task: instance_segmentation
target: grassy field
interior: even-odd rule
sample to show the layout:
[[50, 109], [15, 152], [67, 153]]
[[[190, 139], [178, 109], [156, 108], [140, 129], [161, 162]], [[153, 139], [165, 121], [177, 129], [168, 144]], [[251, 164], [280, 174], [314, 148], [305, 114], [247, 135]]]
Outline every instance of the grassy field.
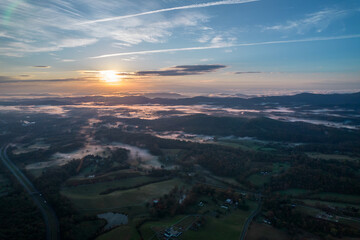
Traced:
[[258, 223], [255, 222], [251, 224], [246, 237], [246, 240], [257, 240], [261, 239], [274, 240], [287, 240], [292, 238], [285, 232], [275, 228], [270, 225]]
[[44, 169], [40, 168], [38, 169], [33, 169], [25, 170], [31, 175], [35, 178], [37, 178], [41, 176], [43, 172]]
[[314, 207], [310, 207], [297, 205], [294, 209], [296, 211], [307, 214], [308, 215], [315, 217], [318, 214], [322, 213], [323, 211]]
[[249, 151], [273, 151], [277, 149], [266, 147], [263, 143], [256, 141], [246, 140], [226, 139], [222, 139], [214, 143], [217, 144], [232, 147], [237, 148], [241, 148], [242, 150]]
[[82, 222], [76, 225], [74, 225], [72, 233], [74, 239], [89, 239], [95, 235], [97, 230], [105, 225], [105, 220], [102, 220], [98, 219], [100, 220], [88, 221]]
[[315, 206], [319, 204], [324, 205], [335, 207], [337, 207], [344, 208], [348, 206], [352, 207], [356, 207], [359, 208], [360, 206], [360, 202], [356, 205], [357, 204], [342, 203], [326, 201], [318, 200], [313, 200], [307, 199], [305, 200], [300, 200], [302, 201], [307, 205], [311, 206]]
[[250, 176], [249, 176], [247, 180], [248, 180], [254, 185], [260, 187], [264, 185], [264, 184], [269, 182], [270, 181], [270, 177], [272, 177], [268, 174], [269, 175], [263, 175], [256, 173], [258, 174], [253, 174]]
[[233, 178], [229, 177], [222, 177], [218, 176], [211, 174], [213, 175], [209, 175], [206, 177], [207, 181], [208, 182], [217, 185], [225, 187], [227, 187], [229, 183], [229, 185], [236, 186], [236, 187], [245, 189], [245, 186], [244, 186], [237, 181]]
[[307, 155], [312, 158], [316, 158], [326, 160], [334, 160], [345, 161], [343, 160], [350, 161], [356, 161], [360, 160], [359, 158], [349, 156], [345, 155], [337, 154], [326, 154], [314, 152], [311, 152], [307, 153]]
[[355, 220], [350, 218], [343, 217], [339, 217], [339, 222], [346, 225], [349, 225], [357, 229], [360, 229], [360, 222], [359, 220]]
[[[116, 177], [120, 175], [123, 175], [128, 174], [136, 176], [136, 175], [141, 176], [141, 173], [133, 169], [121, 169], [123, 170], [112, 171], [104, 174], [98, 175], [96, 175], [94, 179], [98, 178], [102, 178], [107, 177], [105, 178], [116, 180]], [[89, 173], [88, 169], [93, 167], [95, 167], [91, 165], [86, 168], [82, 169], [79, 174], [68, 179], [68, 181], [77, 180], [84, 180], [88, 179], [88, 178], [84, 176]]]
[[142, 235], [145, 240], [149, 239], [155, 235], [155, 231], [153, 229], [167, 228], [175, 224], [186, 217], [185, 215], [177, 215], [177, 216], [165, 218], [158, 221], [153, 221], [144, 223], [141, 227], [140, 230]]
[[161, 178], [157, 178], [145, 176], [141, 176], [137, 177], [129, 178], [117, 180], [104, 182], [100, 182], [91, 184], [80, 185], [75, 187], [67, 187], [63, 188], [63, 192], [66, 192], [66, 194], [92, 195], [96, 195], [102, 192], [107, 189], [112, 188], [130, 187], [135, 186], [141, 184], [145, 184], [148, 182], [156, 181], [157, 180], [161, 180]]
[[309, 194], [311, 191], [310, 190], [294, 188], [292, 188], [290, 189], [278, 191], [279, 194], [284, 195], [299, 196]]
[[289, 164], [291, 163], [283, 163], [277, 162], [279, 163], [273, 163], [272, 172], [272, 173], [276, 174], [280, 173], [289, 169], [291, 165]]
[[123, 208], [129, 206], [142, 206], [146, 202], [159, 197], [167, 193], [176, 186], [182, 187], [184, 184], [180, 179], [172, 179], [163, 182], [155, 183], [147, 185], [137, 188], [130, 189], [128, 190], [116, 191], [106, 195], [99, 195], [98, 193], [100, 190], [98, 186], [95, 186], [95, 190], [91, 188], [91, 184], [89, 189], [83, 189], [83, 192], [75, 191], [70, 188], [64, 188], [60, 193], [70, 199], [76, 209], [80, 211], [95, 211], [102, 212], [107, 211], [112, 209]]
[[[251, 210], [247, 211], [237, 210], [232, 210], [234, 211], [228, 214], [229, 215], [221, 216], [218, 218], [210, 216], [205, 217], [206, 220], [204, 225], [200, 229], [196, 231], [192, 230], [189, 230], [183, 233], [180, 239], [187, 240], [195, 239], [200, 240], [212, 240], [225, 239], [230, 240], [234, 239], [239, 239], [241, 233], [245, 222], [248, 217], [251, 213]], [[252, 205], [252, 210], [254, 207]]]
[[125, 226], [120, 226], [104, 234], [103, 234], [96, 238], [96, 240], [120, 240], [118, 239], [125, 240], [136, 240], [140, 239], [140, 237], [136, 231], [135, 227], [131, 225], [123, 225]]
[[355, 204], [359, 204], [360, 202], [360, 195], [341, 194], [335, 193], [331, 193], [326, 192], [322, 193], [312, 194], [309, 196], [309, 198], [316, 199], [333, 202], [343, 202]]

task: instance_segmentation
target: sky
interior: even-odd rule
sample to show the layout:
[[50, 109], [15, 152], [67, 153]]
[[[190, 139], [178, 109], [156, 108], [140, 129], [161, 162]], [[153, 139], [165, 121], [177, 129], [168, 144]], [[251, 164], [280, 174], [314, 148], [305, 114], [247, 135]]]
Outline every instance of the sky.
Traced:
[[0, 0], [0, 94], [5, 95], [27, 94], [38, 95], [52, 94], [73, 95], [113, 94], [131, 92], [174, 92], [194, 94], [236, 93], [251, 94], [272, 94], [304, 91], [313, 92], [352, 92], [360, 90], [360, 0], [223, 0], [216, 1], [170, 0], [36, 0]]

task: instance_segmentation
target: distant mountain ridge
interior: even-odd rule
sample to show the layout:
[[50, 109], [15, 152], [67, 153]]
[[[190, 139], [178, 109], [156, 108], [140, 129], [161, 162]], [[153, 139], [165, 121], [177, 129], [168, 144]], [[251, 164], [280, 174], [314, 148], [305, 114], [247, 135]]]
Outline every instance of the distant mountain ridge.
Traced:
[[115, 105], [118, 104], [152, 104], [175, 105], [197, 105], [201, 104], [216, 105], [227, 107], [236, 107], [234, 106], [249, 107], [260, 106], [265, 104], [272, 105], [280, 105], [284, 106], [299, 105], [333, 106], [335, 105], [342, 106], [347, 105], [356, 106], [360, 106], [360, 92], [356, 93], [342, 94], [322, 94], [304, 93], [288, 96], [272, 96], [247, 98], [235, 97], [213, 97], [199, 96], [188, 98], [151, 98], [143, 96], [108, 97], [102, 96], [69, 97], [65, 98], [49, 98], [17, 100], [0, 101], [0, 105], [70, 105], [93, 102], [95, 104]]

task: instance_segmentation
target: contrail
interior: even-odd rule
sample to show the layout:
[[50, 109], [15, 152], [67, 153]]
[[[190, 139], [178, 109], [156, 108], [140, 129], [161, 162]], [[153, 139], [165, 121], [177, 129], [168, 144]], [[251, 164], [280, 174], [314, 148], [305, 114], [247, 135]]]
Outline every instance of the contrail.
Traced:
[[308, 42], [319, 41], [325, 41], [334, 40], [347, 39], [360, 38], [360, 33], [355, 35], [334, 36], [332, 37], [321, 37], [301, 39], [292, 40], [276, 41], [259, 42], [251, 43], [246, 43], [226, 45], [214, 46], [193, 47], [185, 48], [164, 49], [152, 50], [143, 51], [129, 52], [118, 53], [101, 55], [92, 57], [89, 58], [93, 59], [104, 58], [120, 56], [137, 55], [142, 55], [156, 53], [176, 52], [183, 51], [203, 50], [210, 49], [214, 49], [234, 47], [252, 46], [263, 45], [283, 44], [290, 43]]
[[259, 1], [260, 0], [226, 0], [222, 1], [212, 2], [182, 6], [170, 8], [161, 9], [150, 11], [134, 14], [119, 16], [100, 19], [82, 22], [77, 24], [79, 25], [90, 24], [103, 22], [112, 21], [129, 18], [146, 15], [154, 14], [164, 12], [187, 9], [202, 8], [214, 6], [225, 5], [229, 5], [240, 4]]

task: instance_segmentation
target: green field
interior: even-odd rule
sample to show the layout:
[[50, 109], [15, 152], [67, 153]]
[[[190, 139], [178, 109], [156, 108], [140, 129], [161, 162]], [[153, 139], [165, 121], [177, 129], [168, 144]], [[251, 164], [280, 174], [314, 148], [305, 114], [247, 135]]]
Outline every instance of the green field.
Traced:
[[360, 202], [360, 195], [341, 194], [335, 193], [331, 193], [326, 192], [322, 193], [312, 194], [309, 196], [309, 198], [322, 200], [333, 202], [331, 201], [338, 202], [344, 202], [348, 203], [359, 204]]
[[241, 148], [242, 150], [249, 151], [274, 151], [277, 149], [267, 147], [262, 143], [257, 141], [247, 140], [226, 139], [225, 139], [221, 139], [218, 141], [214, 143], [216, 144], [237, 148]]
[[257, 173], [258, 174], [253, 174], [246, 179], [248, 180], [254, 185], [258, 187], [260, 187], [269, 182], [271, 177], [270, 174], [264, 175]]
[[120, 226], [104, 234], [103, 234], [96, 238], [96, 240], [120, 240], [118, 239], [125, 240], [136, 240], [140, 239], [140, 237], [136, 231], [134, 226], [126, 225], [122, 226]]
[[25, 170], [31, 175], [35, 178], [37, 178], [41, 176], [43, 172], [44, 169], [42, 168], [38, 168], [40, 169], [33, 169]]
[[105, 220], [103, 220], [97, 219], [99, 220], [81, 222], [81, 223], [74, 225], [72, 234], [73, 234], [74, 239], [89, 239], [95, 235], [98, 229], [102, 227], [106, 224]]
[[[230, 212], [222, 211], [224, 215], [220, 215], [217, 219], [215, 216], [205, 215], [205, 222], [203, 226], [201, 226], [199, 230], [190, 230], [186, 231], [181, 235], [180, 239], [186, 240], [195, 239], [202, 240], [221, 239], [238, 239], [243, 229], [243, 225], [253, 209], [256, 208], [256, 203], [252, 202], [249, 202], [250, 210], [246, 211], [235, 209], [230, 210]], [[188, 225], [186, 226], [182, 226], [183, 228], [188, 226], [195, 218], [191, 216], [189, 217], [182, 215], [178, 215], [172, 218], [167, 218], [157, 221], [148, 222], [142, 225], [140, 229], [144, 239], [150, 239], [154, 236], [155, 232], [154, 230], [165, 229], [175, 224], [176, 226], [181, 225]], [[215, 209], [220, 209], [220, 207], [212, 204], [206, 204], [203, 209], [205, 209], [207, 205], [213, 210]]]
[[316, 158], [326, 160], [334, 160], [345, 161], [343, 160], [349, 161], [353, 161], [360, 160], [359, 158], [353, 157], [347, 155], [335, 154], [326, 154], [314, 152], [311, 152], [307, 153], [307, 155], [312, 158]]
[[343, 208], [350, 206], [348, 207], [354, 207], [359, 208], [360, 206], [360, 202], [357, 204], [341, 203], [328, 201], [318, 200], [311, 200], [307, 199], [305, 200], [300, 200], [302, 201], [307, 205], [311, 206], [315, 206], [319, 204], [324, 205]]
[[233, 178], [229, 177], [224, 177], [213, 175], [207, 175], [206, 178], [206, 182], [209, 183], [214, 184], [219, 186], [228, 187], [228, 185], [234, 186], [240, 188], [245, 189], [245, 186], [244, 186]]
[[155, 230], [154, 232], [153, 228], [167, 228], [175, 224], [186, 217], [185, 215], [179, 215], [172, 217], [164, 218], [158, 221], [153, 221], [144, 223], [141, 227], [140, 230], [142, 235], [144, 239], [149, 239], [155, 235]]
[[297, 196], [305, 195], [311, 193], [311, 190], [303, 189], [294, 188], [290, 188], [290, 189], [278, 191], [276, 192], [282, 195], [286, 195]]
[[272, 172], [273, 173], [277, 174], [287, 170], [291, 167], [289, 166], [291, 166], [290, 163], [285, 162], [287, 163], [276, 162], [278, 163], [273, 163]]
[[227, 215], [217, 218], [210, 216], [205, 217], [206, 220], [204, 225], [200, 229], [196, 231], [192, 230], [189, 230], [183, 233], [180, 239], [187, 240], [195, 239], [200, 240], [212, 240], [225, 239], [230, 240], [234, 239], [239, 239], [240, 236], [243, 229], [243, 226], [246, 220], [251, 213], [253, 208], [254, 210], [256, 203], [250, 204], [251, 208], [249, 211], [235, 210]]
[[273, 227], [270, 225], [253, 222], [250, 226], [246, 238], [246, 240], [257, 240], [261, 239], [274, 240], [287, 240], [292, 238], [286, 233], [286, 232]]
[[116, 209], [123, 208], [129, 206], [142, 206], [145, 202], [150, 201], [155, 198], [162, 196], [167, 193], [176, 186], [182, 187], [184, 184], [180, 179], [173, 179], [165, 181], [151, 184], [140, 187], [127, 190], [117, 191], [104, 195], [100, 195], [97, 193], [101, 190], [97, 185], [92, 190], [90, 184], [88, 189], [83, 189], [83, 193], [69, 188], [64, 188], [60, 193], [70, 199], [76, 209], [80, 211], [96, 211], [101, 212], [108, 211], [112, 209]]
[[157, 180], [161, 180], [161, 178], [157, 178], [145, 176], [138, 176], [140, 177], [136, 177], [123, 179], [111, 181], [101, 182], [90, 184], [81, 185], [74, 187], [67, 187], [63, 188], [63, 192], [67, 194], [91, 195], [95, 195], [99, 194], [105, 190], [108, 189], [113, 188], [130, 187], [136, 186], [140, 184], [145, 184], [148, 182], [156, 181]]

